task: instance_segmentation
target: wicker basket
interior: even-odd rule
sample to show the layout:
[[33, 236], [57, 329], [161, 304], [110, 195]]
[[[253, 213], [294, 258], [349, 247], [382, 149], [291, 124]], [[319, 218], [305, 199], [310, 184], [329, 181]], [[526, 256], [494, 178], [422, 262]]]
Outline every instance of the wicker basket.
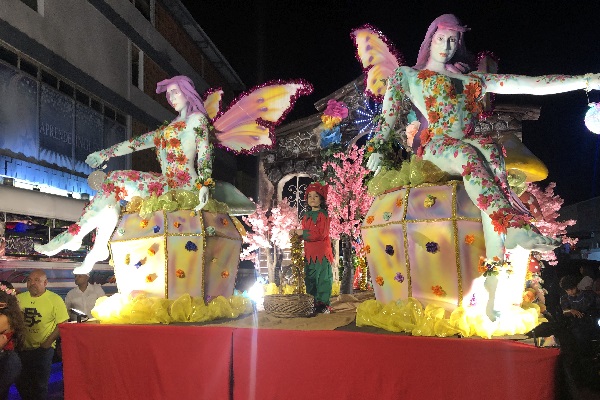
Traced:
[[304, 294], [300, 294], [282, 295], [278, 294], [276, 295], [268, 295], [264, 297], [264, 308], [267, 313], [274, 316], [282, 318], [301, 317], [308, 317], [314, 313], [314, 298], [312, 295]]

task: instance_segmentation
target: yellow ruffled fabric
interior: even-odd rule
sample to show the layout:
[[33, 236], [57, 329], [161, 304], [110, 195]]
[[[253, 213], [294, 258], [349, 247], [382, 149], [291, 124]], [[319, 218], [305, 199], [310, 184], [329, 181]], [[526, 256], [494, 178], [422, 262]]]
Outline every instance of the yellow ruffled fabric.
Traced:
[[[199, 204], [198, 191], [192, 191], [177, 189], [163, 194], [160, 196], [151, 196], [143, 198], [137, 196], [133, 197], [124, 210], [128, 213], [139, 213], [140, 217], [147, 218], [157, 211], [162, 210], [169, 212], [180, 210], [192, 210]], [[225, 203], [217, 201], [211, 197], [203, 208], [203, 211], [218, 213], [229, 213], [229, 207]]]
[[445, 337], [459, 334], [464, 337], [477, 336], [486, 338], [527, 333], [546, 319], [539, 318], [539, 308], [534, 304], [525, 304], [521, 307], [516, 306], [504, 311], [501, 318], [493, 322], [485, 315], [474, 309], [458, 307], [446, 318], [446, 311], [441, 307], [429, 304], [424, 309], [420, 302], [413, 298], [409, 298], [405, 301], [392, 302], [384, 305], [376, 300], [368, 300], [360, 304], [357, 309], [356, 326], [372, 326], [393, 332], [403, 332], [410, 333], [415, 336], [432, 336]]
[[204, 322], [222, 318], [236, 318], [240, 315], [252, 312], [252, 304], [249, 298], [241, 296], [231, 296], [227, 298], [219, 296], [212, 300], [207, 304], [200, 298], [193, 298], [189, 294], [185, 294], [174, 300], [152, 297], [142, 294], [132, 298], [118, 293], [108, 297], [104, 296], [98, 299], [91, 315], [102, 323], [113, 324], [154, 324], [159, 323], [168, 324], [174, 322]]

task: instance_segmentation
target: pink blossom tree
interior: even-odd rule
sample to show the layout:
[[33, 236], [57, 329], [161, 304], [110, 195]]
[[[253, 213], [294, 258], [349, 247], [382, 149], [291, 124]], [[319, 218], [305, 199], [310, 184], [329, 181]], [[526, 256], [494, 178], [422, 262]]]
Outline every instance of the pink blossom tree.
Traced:
[[269, 279], [270, 283], [275, 281], [275, 270], [277, 265], [281, 262], [282, 254], [282, 250], [290, 247], [289, 231], [298, 227], [299, 222], [298, 217], [297, 210], [291, 207], [287, 201], [283, 200], [275, 207], [268, 209], [257, 205], [255, 213], [241, 218], [251, 227], [252, 231], [247, 233], [243, 240], [249, 245], [241, 252], [241, 259], [248, 260], [254, 260], [256, 265], [258, 265], [258, 249], [266, 250]]
[[[559, 211], [564, 201], [560, 196], [554, 194], [555, 182], [550, 182], [543, 191], [538, 185], [531, 183], [528, 184], [527, 192], [537, 200], [529, 204], [533, 214], [537, 216], [536, 220], [533, 223], [539, 230], [544, 235], [554, 238], [561, 238], [563, 243], [567, 243], [573, 246], [577, 243], [578, 239], [566, 236], [566, 231], [567, 227], [577, 224], [575, 220], [558, 221]], [[551, 265], [556, 265], [558, 261], [554, 252], [550, 251], [541, 254], [541, 258], [546, 261]]]
[[370, 171], [363, 165], [364, 149], [354, 145], [346, 151], [333, 154], [333, 159], [324, 163], [325, 178], [330, 186], [328, 193], [327, 202], [330, 219], [330, 234], [333, 239], [341, 238], [344, 264], [344, 270], [340, 289], [342, 294], [352, 294], [353, 263], [352, 262], [351, 250], [353, 246], [358, 253], [362, 247], [362, 241], [360, 237], [360, 226], [372, 203], [373, 197], [369, 195], [363, 181], [365, 177]]

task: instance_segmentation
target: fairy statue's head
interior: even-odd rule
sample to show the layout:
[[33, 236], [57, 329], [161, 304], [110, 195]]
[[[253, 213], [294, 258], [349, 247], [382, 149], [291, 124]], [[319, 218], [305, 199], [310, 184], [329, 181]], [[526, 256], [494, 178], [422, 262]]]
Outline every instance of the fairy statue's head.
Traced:
[[464, 33], [470, 29], [461, 24], [457, 17], [452, 14], [444, 14], [435, 19], [430, 25], [428, 29], [425, 37], [421, 45], [416, 63], [414, 68], [419, 69], [424, 69], [431, 55], [432, 42], [437, 31], [442, 30], [456, 33], [456, 48], [452, 56], [447, 63], [447, 69], [454, 72], [465, 72], [460, 68], [456, 68], [453, 64], [462, 63], [468, 64], [470, 56], [466, 49], [464, 38]]
[[195, 112], [199, 112], [205, 115], [207, 114], [201, 99], [195, 88], [194, 84], [190, 78], [186, 76], [180, 75], [161, 81], [157, 83], [156, 93], [162, 93], [167, 91], [167, 87], [171, 85], [177, 85], [180, 91], [187, 103], [187, 115]]

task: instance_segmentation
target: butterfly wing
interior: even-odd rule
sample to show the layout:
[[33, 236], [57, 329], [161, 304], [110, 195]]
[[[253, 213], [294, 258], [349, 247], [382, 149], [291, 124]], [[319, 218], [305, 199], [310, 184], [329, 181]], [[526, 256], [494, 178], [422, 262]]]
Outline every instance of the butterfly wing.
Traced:
[[274, 128], [282, 122], [300, 96], [310, 94], [313, 89], [309, 83], [300, 80], [291, 82], [275, 81], [269, 82], [253, 89], [243, 94], [230, 105], [228, 109], [213, 122], [219, 146], [224, 147], [238, 153], [253, 153], [265, 147], [271, 147], [274, 143]]
[[208, 117], [213, 120], [218, 116], [221, 109], [222, 97], [224, 92], [219, 88], [217, 89], [210, 89], [206, 92], [204, 94], [203, 104], [207, 112]]
[[403, 58], [391, 42], [377, 29], [369, 25], [365, 25], [351, 31], [351, 37], [355, 45], [356, 51], [356, 57], [361, 64], [365, 75], [365, 92], [370, 96], [381, 102], [386, 89], [386, 79], [391, 76], [395, 69], [404, 64]]

